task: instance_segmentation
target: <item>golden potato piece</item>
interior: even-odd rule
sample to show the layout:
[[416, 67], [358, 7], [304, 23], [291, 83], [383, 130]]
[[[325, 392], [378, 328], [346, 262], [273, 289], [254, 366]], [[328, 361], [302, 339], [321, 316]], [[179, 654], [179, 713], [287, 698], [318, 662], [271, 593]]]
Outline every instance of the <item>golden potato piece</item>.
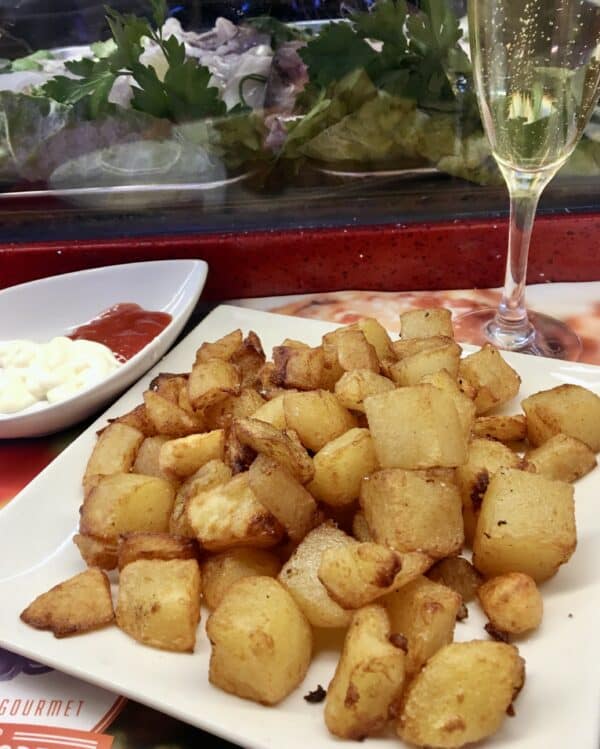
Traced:
[[366, 339], [376, 350], [377, 356], [380, 361], [390, 360], [394, 360], [395, 356], [390, 336], [382, 325], [375, 318], [363, 318], [349, 327], [353, 328], [355, 327], [362, 331]]
[[380, 369], [379, 359], [375, 348], [367, 339], [363, 331], [357, 328], [350, 327], [337, 329], [332, 335], [337, 354], [337, 359], [340, 366], [343, 371], [351, 371], [357, 369], [364, 369], [379, 373]]
[[54, 636], [59, 638], [82, 633], [97, 629], [114, 621], [114, 614], [109, 582], [105, 573], [99, 569], [92, 567], [85, 571], [55, 586], [35, 599], [20, 615], [22, 621], [38, 629], [53, 631]]
[[462, 501], [465, 536], [468, 543], [472, 543], [481, 505], [491, 477], [501, 468], [520, 468], [522, 464], [521, 458], [506, 446], [500, 442], [488, 439], [476, 439], [471, 440], [468, 451], [467, 460], [463, 465], [456, 468], [455, 479], [460, 492]]
[[446, 586], [436, 583], [420, 575], [397, 591], [388, 594], [378, 601], [385, 606], [390, 618], [392, 632], [403, 635], [407, 641], [407, 657], [406, 666], [407, 674], [414, 675], [429, 658], [442, 647], [452, 641], [457, 615], [462, 603], [460, 595]]
[[473, 426], [473, 437], [494, 439], [504, 443], [518, 442], [526, 438], [527, 434], [527, 420], [525, 416], [521, 414], [508, 416], [504, 415], [481, 416], [475, 419]]
[[529, 575], [537, 582], [543, 581], [556, 573], [560, 565], [568, 561], [576, 547], [576, 535], [573, 492], [573, 487], [563, 482], [552, 481], [536, 474], [513, 469], [501, 469], [491, 479], [483, 500], [473, 543], [473, 565], [488, 578], [508, 572], [522, 572]]
[[318, 571], [318, 578], [325, 587], [330, 597], [345, 609], [357, 609], [370, 603], [388, 591], [402, 566], [402, 561], [400, 555], [387, 547], [370, 542], [341, 546], [325, 550], [322, 555]]
[[328, 687], [324, 714], [327, 727], [331, 733], [342, 738], [359, 740], [380, 733], [398, 707], [405, 677], [405, 652], [393, 644], [388, 616], [382, 606], [370, 605], [355, 612], [346, 636], [342, 653], [333, 678]]
[[323, 553], [328, 549], [356, 545], [356, 541], [339, 529], [331, 522], [326, 522], [309, 532], [280, 571], [278, 578], [281, 583], [291, 594], [311, 624], [318, 627], [344, 627], [349, 624], [351, 612], [345, 610], [330, 597], [325, 587], [318, 578], [319, 569]]
[[286, 430], [288, 426], [286, 421], [284, 407], [284, 396], [283, 394], [265, 402], [252, 414], [252, 418], [265, 422], [282, 431]]
[[485, 344], [479, 351], [469, 355], [460, 361], [459, 372], [460, 377], [465, 379], [476, 389], [475, 403], [478, 415], [486, 413], [492, 409], [509, 401], [518, 393], [521, 381], [520, 375], [503, 359], [498, 350], [489, 344]]
[[133, 531], [148, 531], [167, 532], [174, 499], [174, 489], [170, 483], [160, 478], [129, 473], [117, 473], [103, 477], [85, 499], [81, 510], [80, 531], [84, 534], [94, 536], [102, 540], [115, 542], [121, 534]]
[[159, 466], [163, 474], [178, 479], [184, 479], [192, 475], [200, 468], [211, 460], [223, 460], [224, 455], [225, 439], [224, 430], [219, 429], [204, 433], [197, 434], [166, 441], [161, 447], [159, 455]]
[[526, 454], [525, 458], [527, 466], [535, 467], [536, 472], [550, 479], [568, 482], [574, 482], [592, 470], [597, 463], [595, 454], [586, 444], [571, 436], [560, 433], [551, 437], [539, 447]]
[[174, 559], [170, 560], [152, 559], [139, 559], [126, 565], [120, 574], [116, 616], [118, 626], [137, 641], [149, 646], [172, 651], [193, 652], [196, 638], [196, 631], [200, 618], [201, 579], [198, 563], [192, 559]]
[[378, 464], [369, 429], [352, 428], [340, 436], [325, 444], [313, 458], [315, 474], [307, 489], [319, 500], [333, 506], [343, 506], [348, 505], [358, 498], [362, 479], [377, 469]]
[[431, 580], [446, 586], [458, 593], [461, 597], [463, 602], [467, 603], [474, 599], [479, 588], [483, 581], [483, 577], [468, 560], [461, 557], [448, 557], [439, 561], [428, 570], [427, 577]]
[[388, 378], [369, 370], [363, 369], [356, 369], [345, 373], [336, 381], [334, 389], [335, 395], [343, 407], [365, 413], [364, 402], [365, 398], [395, 389], [395, 383]]
[[242, 346], [243, 336], [241, 329], [237, 329], [213, 342], [204, 342], [196, 352], [195, 363], [209, 362], [212, 359], [219, 359], [225, 361], [229, 361], [234, 354]]
[[477, 594], [481, 605], [492, 626], [498, 631], [518, 635], [536, 629], [541, 623], [543, 612], [543, 600], [534, 580], [528, 575], [517, 572], [512, 572], [492, 578], [479, 587]]
[[264, 364], [266, 359], [260, 339], [252, 330], [243, 340], [241, 345], [233, 354], [230, 360], [232, 364], [236, 366], [240, 374], [241, 380], [241, 388], [247, 388], [254, 387], [256, 383], [258, 373]]
[[97, 476], [128, 472], [132, 468], [139, 448], [144, 440], [144, 434], [135, 428], [123, 423], [115, 422], [102, 431], [88, 461], [83, 479], [84, 491], [89, 491]]
[[190, 374], [187, 386], [189, 400], [193, 408], [200, 411], [224, 399], [229, 395], [238, 395], [240, 391], [241, 381], [239, 370], [231, 363], [220, 359], [212, 359], [195, 363]]
[[125, 414], [114, 419], [109, 419], [109, 424], [116, 423], [124, 424], [132, 427], [141, 432], [145, 437], [154, 436], [156, 435], [156, 430], [154, 426], [148, 418], [145, 405], [144, 404], [140, 404]]
[[256, 497], [285, 528], [290, 539], [297, 542], [301, 541], [309, 530], [314, 527], [317, 522], [317, 505], [312, 496], [286, 468], [272, 459], [265, 455], [258, 455], [250, 467], [248, 474], [248, 479], [250, 488]]
[[88, 567], [97, 567], [106, 570], [111, 570], [117, 567], [118, 559], [118, 548], [117, 541], [110, 542], [88, 535], [78, 533], [73, 537], [73, 541], [78, 548], [81, 555]]
[[451, 314], [450, 310], [443, 308], [425, 308], [421, 309], [408, 310], [400, 315], [400, 330], [402, 339], [426, 338], [434, 336], [445, 336], [453, 338], [454, 334], [451, 319]]
[[562, 433], [580, 440], [596, 453], [600, 451], [600, 396], [579, 385], [565, 384], [546, 391], [539, 392], [525, 399], [521, 404], [527, 416], [528, 439], [533, 446], [539, 446], [558, 433]]
[[244, 418], [253, 416], [257, 410], [263, 406], [266, 402], [256, 390], [249, 388], [243, 388], [239, 395], [228, 395], [222, 400], [206, 408], [203, 412], [205, 427], [209, 431], [228, 427], [233, 419], [238, 418]]
[[419, 382], [422, 384], [430, 384], [442, 390], [451, 396], [453, 402], [456, 408], [462, 428], [467, 440], [470, 439], [472, 429], [475, 419], [476, 408], [473, 400], [464, 393], [460, 388], [456, 377], [451, 375], [444, 368], [442, 370], [423, 376]]
[[325, 363], [323, 349], [319, 347], [315, 348], [305, 348], [278, 346], [273, 349], [273, 358], [274, 368], [272, 380], [276, 386], [288, 388], [296, 388], [300, 390], [312, 390], [321, 387], [323, 383]]
[[134, 473], [158, 477], [169, 480], [169, 478], [161, 469], [159, 463], [159, 456], [162, 445], [169, 440], [169, 436], [159, 435], [146, 437], [140, 446], [131, 470]]
[[144, 402], [147, 414], [157, 433], [171, 437], [180, 437], [202, 431], [203, 423], [198, 415], [192, 415], [177, 404], [152, 391], [144, 391]]
[[258, 576], [276, 577], [280, 570], [282, 564], [276, 554], [265, 549], [249, 548], [240, 547], [208, 557], [201, 565], [203, 596], [207, 606], [212, 610], [216, 609], [228, 589], [238, 580], [245, 577]]
[[303, 484], [311, 480], [314, 474], [313, 462], [307, 451], [300, 443], [270, 424], [253, 418], [234, 420], [232, 427], [234, 434], [241, 444], [250, 447], [255, 451], [266, 455], [287, 468], [289, 472]]
[[170, 534], [196, 538], [187, 520], [186, 505], [189, 498], [195, 494], [212, 488], [218, 485], [228, 482], [232, 477], [232, 470], [220, 460], [211, 460], [183, 482], [177, 492], [170, 517], [168, 530]]
[[401, 388], [365, 398], [365, 409], [378, 461], [383, 468], [423, 469], [433, 467], [454, 467], [465, 462], [467, 454], [467, 441], [452, 397], [440, 389], [427, 384]]
[[268, 547], [276, 545], [284, 536], [284, 528], [270, 512], [256, 498], [250, 487], [247, 473], [241, 473], [225, 483], [190, 496], [186, 504], [187, 519], [198, 540], [203, 548], [213, 551], [222, 551], [238, 546]]
[[420, 551], [434, 558], [441, 558], [460, 551], [464, 539], [460, 496], [455, 484], [423, 478], [414, 472], [399, 469], [389, 469], [376, 472], [362, 481], [360, 502], [370, 530], [376, 542], [402, 552]]
[[461, 347], [451, 339], [435, 347], [417, 352], [409, 356], [405, 356], [388, 368], [388, 376], [399, 386], [417, 385], [423, 377], [442, 371], [447, 371], [454, 380], [458, 374]]
[[360, 510], [354, 514], [352, 525], [352, 533], [355, 539], [356, 539], [360, 542], [373, 542], [373, 537], [368, 525], [364, 513]]
[[184, 559], [197, 559], [199, 550], [195, 540], [180, 536], [176, 536], [165, 533], [134, 532], [125, 534], [121, 537], [118, 549], [118, 567], [121, 571], [125, 566], [140, 559], [157, 559], [161, 560]]
[[312, 656], [312, 632], [309, 624], [291, 595], [273, 578], [265, 576], [241, 578], [227, 590], [216, 610], [209, 617], [206, 629], [212, 647], [209, 670], [209, 679], [212, 684], [237, 696], [270, 705], [278, 703], [298, 686], [304, 678]]
[[524, 662], [515, 647], [504, 643], [484, 641], [451, 643], [437, 652], [410, 685], [403, 699], [403, 705], [398, 725], [398, 733], [403, 740], [418, 746], [442, 747], [452, 749], [481, 740], [495, 733], [500, 727], [510, 706], [524, 684]]
[[319, 451], [324, 445], [347, 431], [356, 425], [356, 421], [349, 411], [342, 406], [334, 394], [324, 390], [316, 390], [308, 392], [291, 393], [284, 396], [284, 411], [288, 427], [296, 432], [302, 444], [307, 448], [315, 452]]

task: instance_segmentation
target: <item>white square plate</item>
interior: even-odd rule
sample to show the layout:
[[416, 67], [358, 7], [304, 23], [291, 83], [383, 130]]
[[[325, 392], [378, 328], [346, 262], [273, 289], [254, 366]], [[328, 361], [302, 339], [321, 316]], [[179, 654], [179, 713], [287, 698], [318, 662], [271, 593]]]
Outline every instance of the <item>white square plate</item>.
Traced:
[[[0, 513], [0, 646], [27, 656], [130, 697], [239, 744], [262, 749], [304, 749], [308, 746], [339, 748], [340, 742], [327, 734], [322, 715], [324, 705], [310, 705], [302, 697], [319, 684], [327, 687], [338, 659], [333, 636], [325, 635], [317, 643], [314, 660], [303, 684], [278, 707], [268, 708], [231, 696], [209, 685], [207, 675], [210, 650], [204, 629], [207, 612], [203, 613], [195, 655], [169, 653], [144, 647], [114, 627], [86, 635], [60, 640], [22, 624], [18, 615], [34, 597], [84, 568], [71, 538], [77, 527], [82, 474], [95, 440], [95, 432], [111, 416], [117, 416], [140, 402], [143, 391], [157, 371], [189, 371], [197, 348], [204, 340], [213, 340], [238, 327], [258, 332], [267, 352], [287, 336], [318, 345], [321, 335], [335, 326], [325, 323], [224, 306], [211, 313], [188, 337], [85, 432]], [[600, 471], [596, 471], [576, 484], [576, 506], [579, 543], [573, 558], [543, 589], [545, 612], [540, 630], [518, 643], [527, 665], [527, 682], [516, 704], [516, 717], [506, 719], [500, 731], [486, 746], [537, 749], [597, 749], [599, 736], [600, 656]], [[505, 356], [523, 377], [521, 397], [567, 382], [579, 383], [600, 393], [600, 367], [509, 354]], [[469, 620], [456, 626], [456, 640], [487, 639], [483, 617], [471, 603]], [[385, 743], [398, 746], [398, 739], [388, 739]], [[361, 746], [376, 745], [376, 740], [368, 740]], [[516, 401], [507, 411], [519, 409]]]

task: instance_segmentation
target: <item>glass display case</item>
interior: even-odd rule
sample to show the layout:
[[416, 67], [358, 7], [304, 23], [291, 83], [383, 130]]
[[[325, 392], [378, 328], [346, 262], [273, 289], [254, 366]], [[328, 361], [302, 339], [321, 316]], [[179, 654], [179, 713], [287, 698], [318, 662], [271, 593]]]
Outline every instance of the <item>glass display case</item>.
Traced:
[[[445, 238], [451, 235], [443, 228], [484, 221], [492, 234], [507, 213], [506, 193], [483, 133], [473, 91], [464, 0], [422, 0], [417, 4], [391, 0], [247, 0], [204, 2], [197, 0], [113, 0], [109, 7], [96, 0], [0, 0], [0, 217], [3, 248], [53, 242], [82, 253], [81, 242], [94, 255], [97, 244], [137, 239], [138, 260], [146, 237], [179, 238], [184, 253], [221, 252], [222, 246], [207, 238], [248, 232], [258, 245], [279, 233], [336, 231], [338, 246], [342, 234], [360, 227], [421, 227], [432, 223]], [[543, 195], [542, 217], [588, 214], [588, 229], [600, 202], [600, 129], [593, 119], [578, 149]], [[486, 243], [487, 275], [473, 282], [500, 283], [504, 237]], [[29, 279], [31, 264], [10, 256], [10, 268], [0, 260], [3, 285]], [[84, 261], [59, 264], [54, 245], [48, 251], [49, 273], [84, 267]], [[416, 238], [400, 242], [406, 254], [414, 253]], [[561, 236], [568, 242], [571, 227], [566, 220]], [[555, 236], [556, 222], [551, 229], [542, 236]], [[347, 277], [338, 283], [357, 285]]]

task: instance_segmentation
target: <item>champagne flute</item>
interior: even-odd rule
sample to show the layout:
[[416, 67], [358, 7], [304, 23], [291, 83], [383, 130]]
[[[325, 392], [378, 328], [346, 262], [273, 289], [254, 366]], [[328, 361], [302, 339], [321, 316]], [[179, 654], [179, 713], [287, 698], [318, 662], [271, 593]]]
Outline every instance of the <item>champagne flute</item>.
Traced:
[[508, 187], [510, 202], [509, 240], [504, 292], [497, 310], [480, 310], [467, 315], [469, 326], [481, 327], [487, 339], [500, 348], [566, 359], [577, 359], [581, 349], [578, 337], [564, 323], [544, 315], [528, 312], [524, 303], [529, 244], [539, 197], [543, 190], [574, 150], [591, 115], [598, 97], [600, 82], [600, 6], [586, 0], [469, 0], [469, 22], [472, 60], [477, 97], [484, 127], [495, 159]]

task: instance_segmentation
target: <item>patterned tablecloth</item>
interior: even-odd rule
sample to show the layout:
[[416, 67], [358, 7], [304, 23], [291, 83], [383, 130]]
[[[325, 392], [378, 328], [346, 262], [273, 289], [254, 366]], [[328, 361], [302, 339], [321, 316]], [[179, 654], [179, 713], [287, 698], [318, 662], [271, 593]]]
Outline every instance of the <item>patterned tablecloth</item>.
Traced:
[[[231, 745], [150, 709], [5, 651], [0, 650], [0, 746], [12, 749], [34, 747], [41, 749], [64, 746], [92, 749], [116, 749], [191, 749], [202, 744], [214, 747], [225, 747]], [[500, 297], [497, 290], [471, 290], [466, 291], [387, 293], [351, 291], [325, 294], [243, 300], [233, 300], [234, 304], [276, 312], [346, 324], [366, 316], [377, 317], [389, 330], [398, 330], [398, 315], [405, 309], [446, 305], [455, 315], [483, 307], [494, 306]], [[600, 283], [540, 285], [529, 288], [530, 308], [564, 319], [579, 334], [583, 345], [581, 361], [600, 364]], [[0, 441], [0, 508], [6, 504], [87, 426], [83, 424], [76, 429], [47, 438]], [[455, 327], [457, 340], [481, 343], [476, 332], [458, 323]], [[192, 319], [196, 324], [208, 310], [200, 307]]]

